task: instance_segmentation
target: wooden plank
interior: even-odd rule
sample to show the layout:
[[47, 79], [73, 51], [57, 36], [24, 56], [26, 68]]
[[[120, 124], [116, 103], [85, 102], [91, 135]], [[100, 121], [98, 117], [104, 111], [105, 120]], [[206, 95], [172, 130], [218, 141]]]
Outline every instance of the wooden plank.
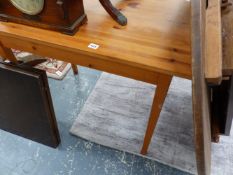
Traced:
[[[17, 59], [14, 55], [11, 49], [7, 48], [0, 43], [0, 57], [1, 55], [4, 60], [7, 59], [11, 61], [12, 62], [16, 63], [17, 61]], [[78, 67], [76, 65], [72, 64], [71, 64], [73, 72], [75, 75], [78, 74]]]
[[110, 61], [112, 60], [98, 59], [95, 57], [90, 56], [86, 55], [80, 55], [73, 51], [67, 51], [66, 48], [57, 49], [50, 46], [33, 43], [22, 40], [18, 40], [14, 38], [10, 37], [4, 37], [0, 36], [0, 39], [5, 46], [8, 47], [12, 47], [21, 50], [27, 51], [38, 55], [52, 57], [50, 58], [55, 58], [78, 65], [79, 65], [99, 70], [127, 77], [146, 82], [154, 84], [157, 84], [157, 78], [159, 74], [153, 71], [148, 70], [121, 63]]
[[208, 95], [207, 88], [204, 75], [204, 69], [205, 47], [205, 17], [206, 0], [193, 0], [191, 5], [192, 23], [192, 72], [193, 76], [192, 80], [193, 98], [193, 110], [194, 124], [195, 142], [196, 154], [197, 170], [199, 175], [210, 175], [211, 157], [211, 134], [209, 112]]
[[[233, 7], [231, 4], [229, 7], [229, 5], [223, 9], [222, 12], [222, 24], [223, 32], [222, 36], [223, 44], [223, 74], [231, 77], [229, 81], [230, 81], [230, 90], [224, 93], [229, 93], [228, 96], [229, 97], [227, 107], [227, 111], [224, 111], [226, 115], [225, 127], [224, 134], [229, 136], [232, 123], [233, 111], [232, 104], [233, 106], [233, 80], [232, 76], [233, 72], [233, 36], [233, 22], [232, 24], [233, 18]], [[233, 0], [228, 0], [228, 3], [233, 3]]]
[[[233, 18], [233, 6], [229, 6], [222, 10], [222, 27], [223, 32], [222, 36], [223, 44], [223, 74], [226, 75], [231, 75], [233, 72], [233, 36], [233, 22], [232, 24]], [[233, 3], [233, 0], [227, 0], [231, 3]]]
[[222, 35], [221, 14], [221, 0], [208, 0], [208, 7], [206, 11], [206, 35], [206, 47], [205, 68], [205, 77], [207, 81], [208, 82], [214, 84], [220, 84], [222, 79]]
[[[152, 71], [185, 77], [191, 77], [191, 57], [190, 24], [190, 2], [186, 0], [168, 0], [164, 1], [144, 0], [123, 1], [117, 0], [112, 0], [113, 4], [127, 16], [128, 20], [127, 26], [123, 27], [118, 25], [106, 12], [100, 5], [98, 1], [85, 0], [85, 10], [88, 17], [88, 23], [81, 27], [75, 36], [69, 36], [56, 32], [4, 22], [0, 22], [0, 35], [8, 37], [14, 36], [17, 39], [54, 47], [58, 50], [62, 48], [74, 52], [78, 54], [106, 60], [130, 65]], [[97, 43], [100, 47], [96, 50], [88, 48], [89, 43]]]

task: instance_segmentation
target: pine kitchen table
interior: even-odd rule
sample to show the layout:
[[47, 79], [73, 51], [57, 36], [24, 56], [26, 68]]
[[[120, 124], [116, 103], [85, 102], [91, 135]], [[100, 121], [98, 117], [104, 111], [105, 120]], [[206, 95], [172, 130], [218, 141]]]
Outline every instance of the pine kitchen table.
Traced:
[[[15, 62], [16, 60], [13, 55], [10, 48], [26, 51], [43, 56], [47, 56], [75, 64], [127, 77], [138, 80], [157, 85], [157, 89], [155, 94], [154, 99], [141, 153], [146, 154], [149, 145], [165, 99], [167, 94], [168, 89], [173, 76], [192, 79], [192, 61], [191, 20], [195, 23], [194, 27], [197, 32], [197, 40], [193, 41], [196, 47], [194, 57], [199, 53], [198, 27], [202, 0], [193, 0], [193, 2], [185, 0], [168, 0], [164, 1], [158, 0], [112, 0], [113, 4], [127, 16], [128, 20], [127, 26], [122, 27], [113, 21], [101, 6], [98, 1], [89, 0], [85, 0], [84, 4], [86, 13], [88, 17], [88, 23], [82, 26], [74, 36], [69, 36], [61, 33], [5, 22], [0, 22], [0, 54], [4, 57]], [[205, 147], [203, 143], [202, 116], [198, 111], [194, 114], [200, 117], [193, 118], [198, 120], [195, 127], [197, 159], [198, 170], [199, 174], [208, 174], [208, 169], [206, 172], [206, 166], [201, 164], [206, 163], [205, 158]], [[100, 46], [94, 49], [89, 47], [91, 43]], [[194, 107], [195, 111], [201, 109]], [[196, 70], [194, 74], [200, 74]], [[199, 82], [198, 78], [195, 83]], [[193, 105], [200, 105], [196, 103]], [[201, 141], [196, 140], [201, 139]]]

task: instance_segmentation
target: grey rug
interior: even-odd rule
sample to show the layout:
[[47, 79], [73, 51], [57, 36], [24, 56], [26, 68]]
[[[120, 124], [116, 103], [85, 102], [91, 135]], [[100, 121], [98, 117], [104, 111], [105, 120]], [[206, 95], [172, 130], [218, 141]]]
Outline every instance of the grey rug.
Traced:
[[[152, 102], [155, 90], [155, 86], [146, 83], [106, 73], [103, 73], [97, 83], [93, 91], [86, 102], [82, 110], [73, 125], [70, 131], [72, 134], [102, 145], [125, 151], [136, 154], [140, 153], [149, 116]], [[191, 90], [191, 81], [178, 78], [173, 78], [165, 103], [149, 148], [147, 156], [158, 161], [196, 175], [196, 170], [195, 153], [193, 139], [193, 128]], [[232, 167], [233, 163], [233, 138], [225, 137], [221, 137], [221, 144], [213, 144], [212, 171], [212, 175], [231, 175], [233, 171]]]

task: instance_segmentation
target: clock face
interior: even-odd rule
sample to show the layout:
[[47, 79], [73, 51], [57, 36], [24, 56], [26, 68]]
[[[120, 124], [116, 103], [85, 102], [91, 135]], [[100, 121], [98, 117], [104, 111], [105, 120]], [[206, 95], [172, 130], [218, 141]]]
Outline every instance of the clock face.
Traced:
[[26, 14], [31, 15], [36, 15], [40, 13], [43, 9], [44, 5], [44, 0], [10, 0], [10, 1], [17, 9]]

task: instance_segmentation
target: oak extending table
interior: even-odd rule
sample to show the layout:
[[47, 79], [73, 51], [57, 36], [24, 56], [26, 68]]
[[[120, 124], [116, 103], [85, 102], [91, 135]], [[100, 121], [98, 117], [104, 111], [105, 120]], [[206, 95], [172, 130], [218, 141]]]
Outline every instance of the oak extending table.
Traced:
[[[123, 27], [114, 22], [100, 5], [98, 1], [86, 0], [84, 3], [88, 20], [87, 24], [83, 25], [80, 29], [74, 36], [70, 36], [60, 33], [31, 27], [22, 25], [4, 22], [0, 22], [0, 54], [1, 56], [14, 62], [17, 62], [10, 48], [26, 51], [39, 55], [54, 58], [75, 64], [127, 77], [157, 85], [150, 116], [141, 151], [142, 155], [146, 153], [157, 122], [173, 76], [178, 76], [183, 78], [192, 79], [191, 24], [192, 16], [196, 18], [198, 12], [200, 13], [202, 1], [196, 0], [192, 2], [185, 0], [168, 0], [164, 1], [158, 0], [134, 0], [130, 1], [126, 0], [122, 1], [116, 0], [112, 0], [113, 4], [127, 16], [128, 20], [128, 25]], [[197, 152], [197, 165], [199, 174], [206, 174], [205, 168], [202, 164], [205, 158], [203, 142], [196, 142]], [[203, 133], [201, 129], [195, 133], [197, 139]], [[95, 49], [88, 47], [91, 43], [100, 46]]]

